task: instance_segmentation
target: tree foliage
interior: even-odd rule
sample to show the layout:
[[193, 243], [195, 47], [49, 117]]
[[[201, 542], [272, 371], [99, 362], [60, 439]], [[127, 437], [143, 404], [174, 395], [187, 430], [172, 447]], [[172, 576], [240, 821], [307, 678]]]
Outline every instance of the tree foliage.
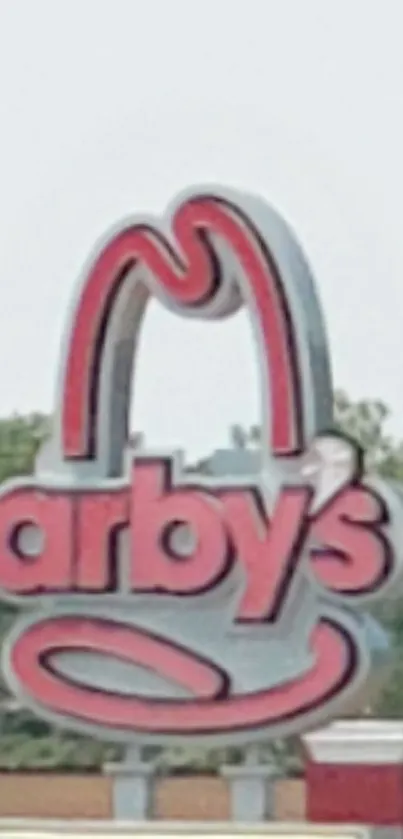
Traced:
[[336, 427], [343, 431], [359, 442], [365, 452], [366, 460], [366, 468], [371, 472], [375, 472], [390, 480], [403, 482], [403, 440], [396, 440], [388, 433], [387, 428], [390, 413], [387, 407], [383, 402], [375, 400], [363, 400], [352, 402], [343, 391], [336, 391], [334, 403], [334, 418]]
[[40, 445], [48, 435], [50, 425], [49, 418], [39, 413], [34, 413], [27, 416], [14, 415], [10, 418], [0, 419], [0, 482], [16, 476], [31, 474], [33, 469], [36, 454]]

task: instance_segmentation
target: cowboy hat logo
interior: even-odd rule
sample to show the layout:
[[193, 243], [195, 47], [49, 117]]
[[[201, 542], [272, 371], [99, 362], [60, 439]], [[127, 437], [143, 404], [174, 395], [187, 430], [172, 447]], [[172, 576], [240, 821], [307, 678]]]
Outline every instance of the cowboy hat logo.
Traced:
[[[362, 453], [354, 442], [332, 431], [332, 391], [325, 331], [311, 273], [295, 238], [283, 220], [259, 199], [220, 189], [198, 189], [180, 197], [162, 220], [135, 217], [116, 228], [101, 243], [84, 271], [64, 344], [53, 435], [38, 458], [35, 476], [4, 484], [0, 497], [0, 594], [30, 609], [18, 620], [3, 650], [3, 664], [10, 687], [28, 706], [48, 719], [117, 740], [164, 743], [182, 738], [224, 743], [281, 736], [315, 725], [350, 701], [367, 681], [372, 661], [359, 609], [371, 600], [397, 591], [402, 577], [403, 521], [400, 499], [389, 486], [364, 474]], [[128, 416], [140, 328], [149, 299], [154, 297], [179, 316], [209, 320], [228, 317], [242, 305], [248, 310], [254, 330], [261, 385], [263, 448], [260, 474], [251, 480], [188, 475], [178, 455], [131, 451], [128, 442]]]

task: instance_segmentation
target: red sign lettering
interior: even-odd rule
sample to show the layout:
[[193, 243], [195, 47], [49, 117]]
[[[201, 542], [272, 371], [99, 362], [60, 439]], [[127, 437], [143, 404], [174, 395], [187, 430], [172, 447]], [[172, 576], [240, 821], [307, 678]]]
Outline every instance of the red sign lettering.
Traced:
[[[342, 488], [319, 512], [311, 516], [312, 488], [308, 486], [288, 486], [281, 489], [270, 513], [260, 489], [191, 487], [187, 484], [172, 486], [170, 461], [144, 458], [135, 463], [131, 488], [82, 492], [45, 492], [33, 487], [13, 491], [0, 500], [0, 587], [10, 595], [52, 594], [56, 591], [104, 593], [119, 590], [119, 533], [129, 532], [130, 558], [129, 580], [131, 592], [191, 596], [213, 589], [228, 574], [235, 562], [240, 564], [245, 579], [244, 590], [237, 612], [237, 620], [260, 622], [276, 620], [304, 555], [308, 551], [310, 569], [324, 588], [336, 594], [355, 597], [374, 591], [384, 583], [393, 569], [390, 544], [384, 529], [384, 506], [371, 489], [356, 484]], [[29, 524], [38, 529], [42, 544], [36, 556], [24, 551], [18, 538]], [[183, 550], [175, 546], [174, 535], [182, 530], [184, 539]]]

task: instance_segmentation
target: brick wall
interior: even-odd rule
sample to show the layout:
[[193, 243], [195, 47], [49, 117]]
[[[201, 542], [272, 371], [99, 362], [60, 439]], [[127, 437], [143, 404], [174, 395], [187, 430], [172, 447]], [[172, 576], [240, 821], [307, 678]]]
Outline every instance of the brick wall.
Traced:
[[305, 782], [301, 779], [287, 779], [278, 781], [275, 787], [274, 800], [274, 810], [276, 819], [280, 821], [290, 822], [295, 821], [304, 821], [306, 809], [306, 787]]
[[[112, 818], [112, 779], [106, 776], [0, 773], [0, 817], [103, 819]], [[226, 782], [218, 777], [165, 777], [157, 780], [154, 793], [154, 815], [155, 819], [178, 820], [229, 820], [229, 797]], [[276, 783], [275, 796], [275, 811], [277, 819], [287, 821], [302, 821], [305, 817], [305, 785], [303, 780], [281, 780]]]
[[35, 774], [0, 774], [0, 817], [63, 818], [86, 818], [103, 819], [110, 818], [112, 804], [110, 779], [102, 776], [88, 776]]
[[226, 782], [218, 777], [187, 777], [173, 778], [160, 779], [155, 788], [154, 809], [155, 818], [171, 820], [210, 820], [214, 821], [229, 820], [230, 808], [228, 789]]

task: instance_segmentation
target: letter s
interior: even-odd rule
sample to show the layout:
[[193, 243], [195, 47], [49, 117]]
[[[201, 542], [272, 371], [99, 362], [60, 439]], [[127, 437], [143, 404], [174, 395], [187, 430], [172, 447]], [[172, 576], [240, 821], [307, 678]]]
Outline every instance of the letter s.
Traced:
[[324, 587], [338, 594], [353, 597], [375, 593], [386, 580], [391, 570], [392, 554], [388, 539], [384, 532], [383, 525], [387, 524], [387, 512], [382, 500], [371, 488], [360, 486], [349, 486], [343, 490], [326, 505], [312, 520], [309, 532], [313, 543], [311, 551], [311, 562], [316, 577]]

